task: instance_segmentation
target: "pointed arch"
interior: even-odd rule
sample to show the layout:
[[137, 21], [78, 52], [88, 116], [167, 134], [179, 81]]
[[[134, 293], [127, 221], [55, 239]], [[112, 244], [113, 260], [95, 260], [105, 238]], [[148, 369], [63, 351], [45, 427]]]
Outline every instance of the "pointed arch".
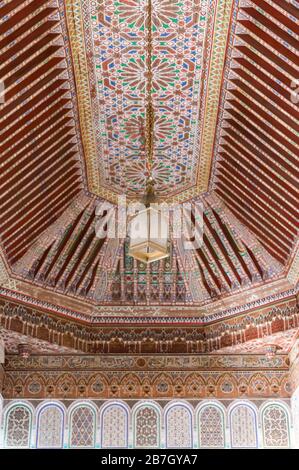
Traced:
[[129, 398], [136, 397], [140, 396], [141, 392], [141, 383], [136, 373], [129, 373], [123, 378], [120, 384], [120, 387], [122, 396], [125, 396]]

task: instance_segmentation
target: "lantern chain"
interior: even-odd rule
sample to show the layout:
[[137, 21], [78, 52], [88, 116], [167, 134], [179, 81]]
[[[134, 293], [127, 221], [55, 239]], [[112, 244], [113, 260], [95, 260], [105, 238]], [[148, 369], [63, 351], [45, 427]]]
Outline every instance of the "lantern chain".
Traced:
[[147, 184], [152, 181], [152, 172], [154, 156], [154, 113], [152, 97], [153, 76], [152, 67], [153, 41], [152, 26], [152, 15], [153, 13], [152, 0], [148, 0], [147, 17], [146, 27], [147, 33], [147, 77], [146, 92], [147, 96], [146, 117], [145, 148], [146, 152], [147, 164], [148, 177]]

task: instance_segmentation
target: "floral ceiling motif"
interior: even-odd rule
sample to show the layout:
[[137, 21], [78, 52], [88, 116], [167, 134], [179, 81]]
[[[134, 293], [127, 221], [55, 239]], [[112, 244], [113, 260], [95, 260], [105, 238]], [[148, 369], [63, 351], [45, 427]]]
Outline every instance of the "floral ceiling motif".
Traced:
[[[117, 194], [133, 195], [144, 190], [146, 175], [145, 132], [145, 116], [147, 72], [147, 32], [146, 24], [148, 0], [67, 0], [67, 13], [73, 54], [76, 76], [79, 89], [79, 107], [81, 111], [81, 127], [91, 126], [88, 133], [83, 131], [83, 138], [87, 160], [87, 169], [90, 190], [109, 199], [114, 199]], [[207, 189], [211, 155], [202, 151], [203, 128], [207, 110], [205, 106], [207, 90], [207, 76], [211, 61], [212, 46], [216, 34], [226, 41], [231, 1], [199, 0], [178, 1], [153, 0], [152, 28], [153, 44], [152, 66], [153, 74], [152, 94], [155, 113], [155, 136], [154, 173], [157, 191], [170, 197], [180, 193], [184, 199]], [[224, 55], [224, 48], [219, 46], [216, 52], [220, 66]], [[213, 29], [213, 20], [216, 13], [222, 31]], [[86, 123], [86, 108], [92, 122]], [[212, 77], [213, 87], [219, 85]], [[90, 136], [92, 126], [93, 142]], [[202, 170], [207, 178], [203, 178]]]

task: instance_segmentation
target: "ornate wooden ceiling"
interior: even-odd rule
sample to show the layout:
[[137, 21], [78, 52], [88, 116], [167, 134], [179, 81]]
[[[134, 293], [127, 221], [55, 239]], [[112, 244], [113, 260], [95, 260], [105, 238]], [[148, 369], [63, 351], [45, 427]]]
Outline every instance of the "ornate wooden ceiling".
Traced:
[[114, 202], [118, 193], [141, 192], [144, 180], [143, 115], [142, 98], [145, 48], [144, 1], [109, 0], [94, 2], [87, 0], [5, 0], [0, 3], [0, 78], [4, 85], [0, 107], [0, 226], [1, 240], [0, 263], [0, 296], [44, 308], [75, 321], [94, 322], [98, 317], [107, 322], [116, 316], [128, 324], [134, 318], [172, 323], [187, 318], [198, 323], [240, 314], [285, 298], [296, 299], [299, 269], [298, 236], [298, 104], [294, 93], [298, 71], [298, 9], [293, 2], [268, 0], [226, 0], [154, 1], [155, 86], [157, 153], [155, 157], [158, 190], [172, 202], [199, 199], [204, 206], [204, 242], [202, 247], [184, 253], [179, 241], [173, 242], [171, 258], [147, 268], [127, 257], [125, 240], [98, 239], [95, 235], [95, 207], [100, 195]]
[[[145, 88], [147, 73], [147, 31], [145, 26], [148, 0], [124, 1], [102, 0], [95, 2], [88, 0], [66, 0], [66, 15], [70, 36], [79, 97], [79, 105], [89, 187], [91, 191], [107, 199], [115, 200], [117, 194], [135, 195], [144, 191], [146, 176], [146, 159], [144, 142], [145, 114]], [[155, 126], [154, 176], [157, 182], [156, 189], [168, 199], [183, 200], [207, 190], [209, 177], [221, 79], [232, 0], [189, 0], [182, 2], [175, 0], [153, 0], [153, 55], [152, 59], [153, 77], [153, 101], [156, 119]]]

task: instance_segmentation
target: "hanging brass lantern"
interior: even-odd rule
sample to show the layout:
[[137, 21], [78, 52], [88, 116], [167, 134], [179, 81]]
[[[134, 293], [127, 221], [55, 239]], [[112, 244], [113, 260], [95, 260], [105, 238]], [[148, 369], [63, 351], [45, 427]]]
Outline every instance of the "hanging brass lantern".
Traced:
[[138, 260], [148, 264], [165, 258], [169, 256], [169, 220], [168, 215], [164, 209], [159, 205], [154, 193], [153, 180], [148, 180], [146, 193], [142, 202], [143, 202], [145, 208], [132, 217], [129, 223], [129, 234], [130, 240], [129, 251], [129, 255]]

